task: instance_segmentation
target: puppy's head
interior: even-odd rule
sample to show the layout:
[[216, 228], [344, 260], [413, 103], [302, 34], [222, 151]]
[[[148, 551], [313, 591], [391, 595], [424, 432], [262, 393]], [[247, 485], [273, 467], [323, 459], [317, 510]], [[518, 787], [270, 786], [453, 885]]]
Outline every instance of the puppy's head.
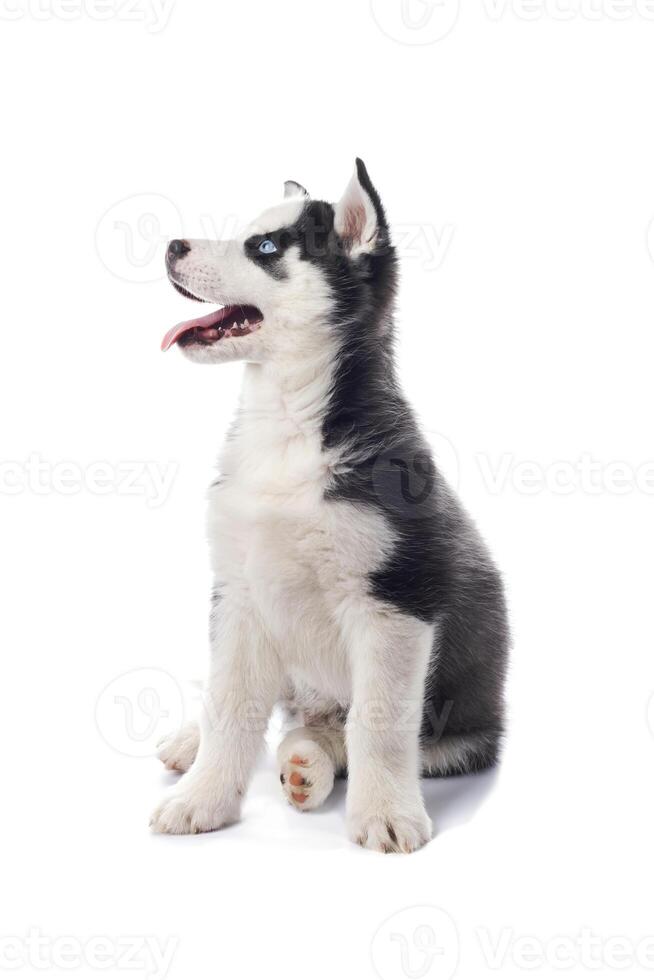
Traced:
[[320, 349], [337, 327], [346, 327], [373, 305], [385, 306], [392, 296], [394, 281], [394, 257], [383, 207], [362, 161], [357, 159], [355, 171], [340, 201], [334, 205], [311, 199], [305, 188], [291, 180], [286, 183], [284, 201], [262, 213], [239, 237], [228, 241], [176, 240], [169, 243], [166, 258], [168, 276], [177, 290], [191, 299], [218, 305], [218, 309], [176, 325], [165, 336], [161, 346], [165, 351], [176, 344], [193, 360], [214, 363], [236, 360], [263, 361], [271, 359], [282, 360]]

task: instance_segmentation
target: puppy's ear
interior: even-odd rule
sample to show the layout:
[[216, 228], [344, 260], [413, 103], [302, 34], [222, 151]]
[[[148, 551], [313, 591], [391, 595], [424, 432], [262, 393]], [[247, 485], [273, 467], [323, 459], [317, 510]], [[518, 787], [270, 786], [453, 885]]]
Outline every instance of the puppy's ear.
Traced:
[[287, 180], [284, 185], [284, 198], [297, 197], [302, 197], [309, 198], [310, 196], [307, 190], [302, 185], [297, 182], [292, 180]]
[[373, 251], [380, 241], [385, 238], [388, 230], [385, 214], [379, 196], [370, 179], [363, 161], [357, 157], [354, 173], [341, 199], [335, 206], [335, 216], [334, 223], [335, 231], [344, 243], [349, 252], [354, 255]]

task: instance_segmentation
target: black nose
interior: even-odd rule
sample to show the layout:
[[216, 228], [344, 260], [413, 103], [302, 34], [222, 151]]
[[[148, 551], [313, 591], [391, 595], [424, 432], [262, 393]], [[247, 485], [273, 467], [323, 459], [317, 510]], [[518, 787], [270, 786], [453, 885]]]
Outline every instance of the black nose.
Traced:
[[180, 257], [190, 251], [190, 244], [185, 240], [172, 240], [168, 246], [168, 254], [172, 257]]

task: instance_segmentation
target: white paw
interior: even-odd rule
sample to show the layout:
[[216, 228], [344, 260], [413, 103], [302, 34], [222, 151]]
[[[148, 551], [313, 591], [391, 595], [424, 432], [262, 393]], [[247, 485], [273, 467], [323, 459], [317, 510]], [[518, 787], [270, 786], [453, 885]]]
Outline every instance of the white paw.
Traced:
[[410, 853], [418, 849], [432, 839], [432, 824], [420, 800], [412, 806], [400, 805], [384, 805], [368, 807], [365, 812], [351, 815], [348, 819], [348, 827], [350, 839], [366, 848], [386, 853], [396, 852]]
[[163, 800], [151, 817], [150, 826], [155, 833], [178, 834], [196, 834], [216, 830], [237, 820], [240, 812], [240, 797], [233, 794], [227, 796], [213, 776], [189, 773], [178, 782], [174, 793]]
[[324, 802], [334, 786], [334, 765], [328, 754], [316, 741], [306, 738], [295, 738], [292, 732], [280, 745], [278, 752], [278, 759], [280, 766], [280, 782], [289, 803], [296, 808], [303, 811], [317, 808]]
[[178, 771], [183, 773], [188, 771], [195, 760], [200, 742], [200, 731], [198, 722], [191, 722], [184, 726], [176, 732], [168, 735], [158, 743], [158, 758], [163, 762], [167, 769]]

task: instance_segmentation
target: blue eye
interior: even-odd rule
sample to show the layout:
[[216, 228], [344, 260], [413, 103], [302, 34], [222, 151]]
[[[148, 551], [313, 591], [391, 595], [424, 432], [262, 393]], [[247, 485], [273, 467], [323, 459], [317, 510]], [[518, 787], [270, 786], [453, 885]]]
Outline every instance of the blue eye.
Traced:
[[277, 247], [274, 242], [270, 239], [265, 239], [258, 245], [258, 250], [261, 254], [268, 255], [272, 254], [277, 252]]

